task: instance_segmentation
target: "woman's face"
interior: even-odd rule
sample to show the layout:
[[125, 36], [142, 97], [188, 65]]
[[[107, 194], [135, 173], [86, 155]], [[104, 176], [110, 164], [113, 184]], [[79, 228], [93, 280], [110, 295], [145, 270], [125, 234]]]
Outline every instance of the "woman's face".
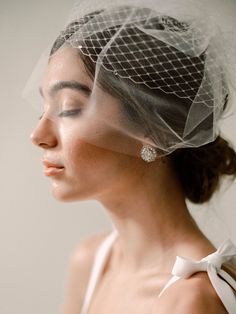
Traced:
[[139, 149], [136, 142], [131, 141], [124, 137], [109, 126], [106, 121], [119, 121], [120, 114], [118, 100], [100, 90], [96, 90], [96, 107], [91, 100], [91, 91], [93, 87], [93, 82], [89, 77], [78, 54], [74, 49], [68, 47], [60, 50], [51, 58], [42, 82], [41, 90], [44, 106], [44, 114], [31, 135], [32, 142], [43, 150], [43, 160], [50, 162], [63, 167], [57, 174], [51, 175], [54, 198], [65, 201], [81, 200], [95, 198], [115, 186], [123, 183], [124, 178], [128, 179], [129, 175], [135, 169], [135, 162], [139, 162], [138, 158], [129, 154], [125, 154], [119, 150], [113, 148], [123, 145], [125, 149], [129, 147], [135, 150]]

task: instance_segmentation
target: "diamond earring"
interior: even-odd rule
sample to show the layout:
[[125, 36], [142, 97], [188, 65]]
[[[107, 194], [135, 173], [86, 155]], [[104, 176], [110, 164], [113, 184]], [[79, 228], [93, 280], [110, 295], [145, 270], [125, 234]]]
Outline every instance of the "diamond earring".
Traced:
[[144, 161], [148, 162], [152, 162], [156, 160], [157, 156], [157, 151], [152, 146], [148, 145], [144, 145], [141, 150], [141, 157]]

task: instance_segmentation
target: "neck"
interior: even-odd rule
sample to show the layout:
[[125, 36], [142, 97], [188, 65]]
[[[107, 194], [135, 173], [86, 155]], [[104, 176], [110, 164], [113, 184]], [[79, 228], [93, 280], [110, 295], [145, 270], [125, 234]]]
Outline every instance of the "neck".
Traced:
[[187, 208], [184, 195], [180, 185], [168, 162], [154, 171], [151, 164], [142, 174], [138, 173], [128, 180], [126, 175], [126, 185], [122, 180], [117, 186], [107, 193], [102, 195], [99, 200], [106, 208], [119, 235], [116, 245], [116, 258], [119, 269], [126, 273], [136, 273], [144, 270], [153, 268], [158, 269], [162, 272], [169, 272], [177, 255], [184, 255], [188, 254], [187, 248], [192, 246], [193, 241], [204, 237], [191, 216]]

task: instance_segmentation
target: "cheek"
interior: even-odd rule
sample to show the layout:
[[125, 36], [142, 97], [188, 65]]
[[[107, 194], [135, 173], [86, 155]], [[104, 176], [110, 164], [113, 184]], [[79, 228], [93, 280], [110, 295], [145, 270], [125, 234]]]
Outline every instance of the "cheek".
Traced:
[[97, 121], [80, 118], [79, 123], [76, 121], [75, 125], [64, 125], [60, 130], [60, 135], [62, 147], [62, 152], [66, 161], [67, 165], [71, 165], [71, 168], [76, 169], [76, 168], [80, 169], [84, 167], [87, 171], [91, 168], [96, 170], [96, 173], [102, 170], [104, 171], [104, 168], [109, 168], [118, 164], [120, 159], [124, 158], [124, 153], [127, 149], [127, 147], [131, 147], [130, 143], [127, 143], [127, 138], [124, 137], [119, 133], [101, 124]]
[[[137, 157], [139, 153], [140, 147], [140, 142], [118, 130], [114, 129], [108, 125], [109, 122], [103, 118], [96, 117], [91, 114], [90, 116], [88, 112], [84, 112], [77, 120], [74, 120], [70, 126], [67, 122], [71, 123], [71, 120], [66, 120], [63, 126], [60, 130], [61, 134], [61, 138], [63, 138], [63, 142], [67, 143], [71, 146], [78, 146], [76, 142], [84, 142], [93, 145], [92, 151], [95, 147], [105, 149], [101, 151], [102, 155], [106, 151], [128, 155]], [[101, 154], [98, 148], [97, 153]], [[87, 149], [90, 151], [90, 148]]]
[[73, 176], [74, 179], [84, 183], [94, 183], [99, 182], [110, 179], [115, 173], [119, 171], [120, 163], [120, 155], [117, 153], [94, 145], [86, 142], [82, 140], [77, 140], [67, 144], [67, 146], [63, 148], [64, 156], [65, 163], [71, 176]]
[[90, 168], [88, 167], [93, 167], [93, 164], [98, 160], [96, 152], [94, 149], [92, 149], [91, 145], [79, 139], [76, 139], [66, 142], [62, 148], [64, 160], [66, 166], [69, 171], [75, 174], [79, 171], [81, 172], [85, 172]]
[[134, 166], [135, 161], [133, 157], [129, 156], [105, 149], [79, 139], [75, 139], [69, 136], [67, 141], [64, 137], [61, 143], [63, 163], [65, 167], [65, 172], [61, 179], [54, 183], [58, 186], [55, 186], [53, 192], [56, 198], [62, 201], [88, 200], [97, 196], [104, 192], [117, 187], [124, 187], [124, 181], [126, 181]]
[[[132, 165], [134, 165], [134, 154], [127, 154], [127, 147], [137, 150], [136, 142], [134, 147], [127, 139], [120, 134], [104, 127], [96, 125], [96, 128], [94, 128], [95, 123], [86, 123], [87, 127], [87, 132], [83, 132], [84, 130], [81, 126], [81, 119], [80, 121], [80, 127], [76, 126], [72, 126], [64, 129], [61, 133], [61, 139], [63, 159], [65, 163], [67, 178], [67, 183], [71, 184], [75, 187], [84, 189], [88, 188], [92, 190], [99, 187], [103, 188], [108, 185], [112, 185], [116, 182], [120, 182], [124, 173], [126, 178], [128, 174], [132, 169]], [[124, 148], [125, 153], [120, 151], [120, 147]], [[93, 126], [88, 130], [88, 125]]]

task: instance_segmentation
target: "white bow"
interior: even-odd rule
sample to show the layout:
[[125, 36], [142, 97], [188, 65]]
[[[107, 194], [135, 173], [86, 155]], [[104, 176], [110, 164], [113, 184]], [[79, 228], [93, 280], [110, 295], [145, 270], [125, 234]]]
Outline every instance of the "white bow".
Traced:
[[[215, 252], [209, 255], [198, 261], [193, 260], [188, 258], [177, 256], [175, 263], [172, 270], [172, 275], [182, 278], [188, 278], [193, 274], [200, 271], [206, 271], [212, 284], [225, 307], [230, 314], [236, 314], [236, 299], [234, 294], [232, 288], [236, 290], [236, 281], [226, 272], [221, 268], [222, 264], [236, 257], [236, 248], [230, 239], [227, 239]], [[236, 261], [235, 266], [236, 268]]]

